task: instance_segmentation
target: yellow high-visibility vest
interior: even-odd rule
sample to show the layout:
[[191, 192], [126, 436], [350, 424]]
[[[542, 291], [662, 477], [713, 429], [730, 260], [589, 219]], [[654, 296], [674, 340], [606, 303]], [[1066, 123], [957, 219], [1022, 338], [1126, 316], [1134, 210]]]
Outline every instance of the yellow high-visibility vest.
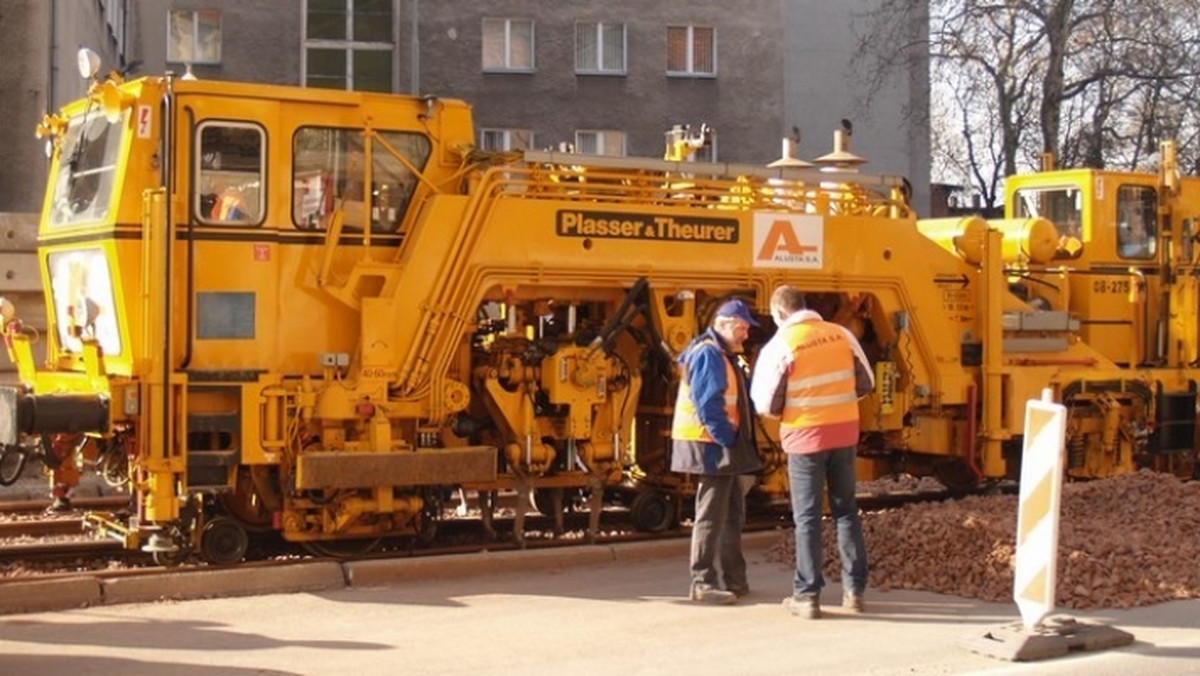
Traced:
[[[701, 441], [715, 443], [700, 419], [691, 395], [691, 390], [688, 372], [685, 367], [680, 384], [674, 414], [671, 438], [688, 441]], [[728, 358], [723, 358], [726, 374], [726, 387], [724, 395], [725, 412], [735, 430], [739, 428], [740, 418], [738, 407], [736, 374]], [[706, 341], [710, 344], [715, 345], [712, 341]]]

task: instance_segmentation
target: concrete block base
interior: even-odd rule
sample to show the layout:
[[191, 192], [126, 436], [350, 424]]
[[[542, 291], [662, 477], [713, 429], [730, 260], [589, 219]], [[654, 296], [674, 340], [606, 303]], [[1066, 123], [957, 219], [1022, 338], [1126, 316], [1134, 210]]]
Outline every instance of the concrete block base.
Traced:
[[1086, 651], [1100, 650], [1128, 645], [1135, 639], [1132, 634], [1102, 624], [1081, 622], [1069, 617], [1053, 617], [1046, 620], [1041, 626], [1031, 630], [1027, 629], [1019, 622], [994, 628], [979, 637], [968, 637], [960, 640], [959, 645], [978, 654], [1008, 661], [1033, 661], [1063, 656], [1073, 650]]

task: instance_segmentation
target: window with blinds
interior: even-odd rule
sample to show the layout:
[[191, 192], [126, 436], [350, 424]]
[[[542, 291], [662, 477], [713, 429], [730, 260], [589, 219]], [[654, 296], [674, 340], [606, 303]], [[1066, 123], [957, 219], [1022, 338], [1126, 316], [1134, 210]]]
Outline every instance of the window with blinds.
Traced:
[[626, 32], [625, 25], [620, 23], [601, 23], [577, 23], [575, 34], [576, 72], [584, 74], [626, 74]]
[[626, 136], [624, 132], [609, 130], [578, 130], [575, 135], [576, 152], [585, 154], [622, 156], [626, 154]]
[[482, 51], [482, 66], [485, 71], [532, 71], [534, 67], [534, 25], [532, 20], [524, 19], [494, 18], [484, 18], [483, 22]]
[[716, 72], [715, 30], [710, 27], [686, 26], [673, 26], [667, 28], [667, 71], [669, 75], [682, 76], [715, 76]]
[[532, 148], [532, 131], [525, 129], [511, 129], [483, 128], [480, 134], [480, 149], [492, 151], [526, 150]]

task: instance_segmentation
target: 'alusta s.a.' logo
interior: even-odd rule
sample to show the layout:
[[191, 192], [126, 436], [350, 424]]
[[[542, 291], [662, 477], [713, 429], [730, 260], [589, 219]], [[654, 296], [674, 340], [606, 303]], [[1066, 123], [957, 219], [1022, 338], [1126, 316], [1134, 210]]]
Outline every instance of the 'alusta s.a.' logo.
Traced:
[[818, 269], [823, 266], [824, 220], [821, 216], [760, 212], [754, 214], [753, 229], [753, 266], [763, 268]]

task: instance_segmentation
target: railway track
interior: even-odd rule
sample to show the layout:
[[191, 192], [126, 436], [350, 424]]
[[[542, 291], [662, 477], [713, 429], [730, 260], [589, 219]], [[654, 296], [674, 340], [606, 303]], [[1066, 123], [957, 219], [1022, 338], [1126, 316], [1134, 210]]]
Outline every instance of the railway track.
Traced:
[[[556, 533], [554, 518], [536, 513], [526, 514], [524, 539], [513, 536], [513, 517], [496, 518], [494, 532], [488, 534], [477, 514], [440, 522], [436, 541], [428, 544], [413, 537], [373, 541], [371, 551], [339, 550], [334, 547], [309, 552], [297, 544], [285, 542], [272, 532], [256, 535], [251, 550], [252, 566], [276, 561], [292, 563], [299, 559], [322, 559], [355, 560], [476, 553], [482, 551], [503, 551], [568, 547], [587, 543], [610, 544], [690, 537], [690, 528], [684, 526], [657, 533], [635, 533], [627, 510], [607, 507], [602, 515], [600, 532], [593, 541], [586, 538], [587, 511], [567, 511], [562, 518], [563, 531]], [[13, 520], [0, 522], [0, 578], [25, 578], [47, 576], [84, 569], [103, 575], [124, 575], [141, 568], [162, 571], [147, 553], [124, 549], [121, 542], [100, 537], [84, 528], [84, 521], [74, 513], [57, 517], [28, 518], [29, 513], [43, 513], [49, 502], [41, 501], [0, 502], [0, 515], [13, 515]], [[946, 491], [859, 495], [860, 505], [864, 511], [889, 509], [913, 502], [943, 500], [960, 495]], [[747, 533], [791, 527], [787, 505], [776, 502], [769, 505], [757, 505], [746, 525]], [[125, 506], [127, 498], [87, 498], [76, 501], [76, 507], [97, 509]], [[194, 570], [208, 564], [183, 562], [173, 569]]]
[[[129, 505], [131, 499], [127, 496], [113, 496], [76, 498], [71, 501], [72, 508], [71, 512], [80, 512], [118, 509]], [[49, 499], [34, 499], [32, 500], [16, 500], [0, 501], [0, 516], [17, 514], [42, 513], [48, 511], [52, 503]]]

